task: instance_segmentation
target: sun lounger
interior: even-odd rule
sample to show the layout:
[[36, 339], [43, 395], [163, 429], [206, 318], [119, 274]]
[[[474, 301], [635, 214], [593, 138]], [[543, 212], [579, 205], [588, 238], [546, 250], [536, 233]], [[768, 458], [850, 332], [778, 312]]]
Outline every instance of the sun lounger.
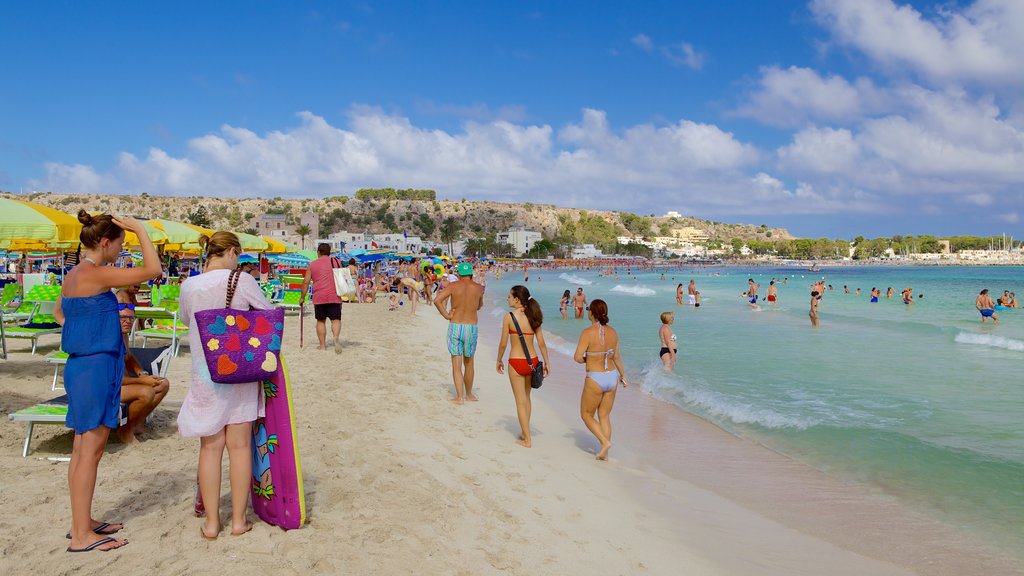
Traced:
[[25, 297], [25, 303], [35, 303], [34, 310], [26, 322], [15, 327], [10, 327], [5, 330], [5, 338], [23, 338], [32, 340], [32, 348], [31, 353], [35, 354], [39, 337], [47, 335], [59, 335], [63, 329], [57, 324], [52, 314], [55, 303], [60, 294], [61, 287], [52, 285], [38, 285], [33, 287]]
[[[64, 424], [66, 420], [68, 407], [68, 398], [66, 394], [9, 414], [9, 419], [16, 422], [25, 422], [27, 426], [27, 432], [23, 448], [23, 457], [27, 457], [35, 424]], [[133, 348], [132, 352], [143, 366], [150, 365], [152, 374], [165, 377], [168, 369], [171, 356], [171, 350], [169, 346], [159, 348]], [[127, 408], [122, 402], [119, 417], [119, 424], [124, 426], [127, 422]]]
[[133, 329], [129, 341], [134, 342], [136, 337], [141, 335], [143, 339], [143, 346], [147, 345], [148, 339], [162, 339], [171, 341], [172, 355], [177, 356], [182, 340], [186, 339], [188, 334], [188, 327], [178, 320], [178, 314], [179, 306], [177, 302], [163, 300], [163, 307], [136, 307], [135, 312], [138, 319], [152, 320], [152, 326], [141, 330]]

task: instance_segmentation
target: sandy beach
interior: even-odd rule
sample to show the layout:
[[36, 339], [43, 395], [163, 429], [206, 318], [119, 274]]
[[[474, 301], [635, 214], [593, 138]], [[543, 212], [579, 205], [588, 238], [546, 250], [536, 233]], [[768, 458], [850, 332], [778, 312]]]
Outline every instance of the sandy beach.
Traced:
[[[37, 426], [28, 458], [20, 457], [26, 426], [0, 419], [1, 504], [6, 512], [0, 543], [5, 574], [98, 574], [111, 572], [165, 574], [242, 574], [268, 570], [276, 574], [783, 574], [878, 575], [967, 573], [1014, 573], [1010, 564], [979, 565], [976, 558], [957, 556], [955, 545], [945, 556], [925, 557], [929, 549], [949, 549], [942, 527], [935, 528], [933, 545], [889, 541], [892, 532], [871, 535], [883, 509], [860, 511], [862, 522], [844, 530], [844, 514], [857, 514], [860, 502], [819, 474], [772, 455], [745, 461], [748, 454], [769, 453], [696, 418], [659, 430], [659, 410], [671, 409], [635, 390], [624, 392], [612, 420], [620, 431], [608, 464], [593, 459], [595, 443], [576, 415], [581, 372], [564, 359], [553, 363], [553, 374], [533, 399], [534, 449], [524, 449], [514, 443], [518, 428], [507, 378], [493, 371], [497, 332], [484, 325], [478, 351], [476, 389], [481, 401], [457, 407], [446, 400], [452, 395], [449, 360], [443, 344], [445, 322], [431, 309], [421, 307], [417, 317], [390, 311], [383, 302], [344, 307], [341, 355], [316, 351], [312, 317], [306, 317], [305, 349], [299, 349], [298, 316], [287, 317], [284, 354], [290, 368], [309, 520], [303, 529], [286, 532], [259, 522], [250, 534], [203, 542], [191, 510], [199, 442], [178, 437], [175, 422], [191, 363], [187, 348], [171, 364], [172, 391], [155, 415], [151, 432], [135, 445], [110, 444], [100, 467], [94, 510], [97, 519], [123, 521], [129, 547], [108, 553], [67, 554], [64, 534], [71, 524], [66, 485], [67, 464], [46, 459], [70, 455], [72, 434], [61, 426]], [[0, 408], [5, 414], [57, 395], [49, 390], [53, 369], [43, 359], [56, 343], [46, 339], [35, 357], [21, 341], [10, 343], [10, 358], [0, 363]], [[817, 487], [821, 501], [789, 493], [772, 496], [752, 487], [761, 476], [800, 475]], [[657, 464], [659, 450], [688, 451], [690, 473]]]

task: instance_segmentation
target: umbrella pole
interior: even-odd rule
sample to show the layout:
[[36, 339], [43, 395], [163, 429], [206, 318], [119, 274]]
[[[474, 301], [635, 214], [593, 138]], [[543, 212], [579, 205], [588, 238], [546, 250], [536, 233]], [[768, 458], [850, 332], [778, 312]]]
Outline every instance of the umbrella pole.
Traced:
[[304, 303], [300, 307], [300, 349], [304, 348], [303, 347], [304, 331]]

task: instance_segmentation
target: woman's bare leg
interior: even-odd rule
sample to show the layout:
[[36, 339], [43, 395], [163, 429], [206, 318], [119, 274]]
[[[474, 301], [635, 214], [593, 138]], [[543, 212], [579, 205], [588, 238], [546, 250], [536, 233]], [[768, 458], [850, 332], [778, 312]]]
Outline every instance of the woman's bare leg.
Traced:
[[231, 492], [232, 510], [232, 535], [239, 535], [251, 530], [252, 524], [248, 522], [246, 517], [252, 480], [252, 457], [250, 447], [252, 435], [252, 423], [241, 423], [226, 425], [226, 442], [229, 458], [229, 476]]
[[529, 387], [524, 377], [515, 372], [510, 366], [508, 374], [516, 405], [518, 419], [521, 429], [521, 435], [519, 436], [518, 443], [523, 446], [528, 448], [532, 446], [530, 430], [530, 421], [531, 403], [529, 393]]
[[[100, 425], [99, 428], [75, 435], [68, 476], [72, 518], [70, 548], [79, 550], [107, 537], [92, 532], [94, 525], [91, 516], [91, 510], [99, 464], [111, 429]], [[110, 550], [127, 544], [127, 540], [117, 540], [97, 548], [101, 550]]]
[[605, 437], [608, 441], [608, 447], [603, 450], [603, 454], [598, 455], [599, 459], [606, 460], [608, 451], [611, 445], [612, 430], [611, 429], [610, 415], [614, 402], [617, 388], [609, 392], [603, 394], [597, 410], [600, 423], [600, 427]]
[[611, 446], [610, 440], [605, 435], [600, 423], [595, 419], [594, 415], [601, 404], [604, 395], [596, 382], [589, 378], [586, 378], [581, 399], [581, 416], [586, 426], [601, 444], [601, 450], [596, 458], [604, 460], [608, 450]]
[[201, 497], [206, 508], [206, 515], [204, 524], [202, 528], [204, 535], [211, 538], [216, 536], [220, 531], [220, 496], [223, 454], [225, 446], [225, 430], [223, 429], [213, 435], [201, 438], [201, 443], [198, 470], [198, 478]]

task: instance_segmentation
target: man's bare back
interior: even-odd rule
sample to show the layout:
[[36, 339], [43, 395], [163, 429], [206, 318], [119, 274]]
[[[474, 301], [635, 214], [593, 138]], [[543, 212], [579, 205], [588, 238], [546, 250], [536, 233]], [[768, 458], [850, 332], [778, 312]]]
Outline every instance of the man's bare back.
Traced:
[[[437, 294], [434, 303], [440, 314], [451, 322], [458, 324], [476, 325], [478, 321], [478, 310], [483, 306], [483, 286], [473, 281], [471, 276], [460, 276], [458, 281], [450, 284]], [[450, 313], [446, 308], [447, 300], [450, 300]]]

